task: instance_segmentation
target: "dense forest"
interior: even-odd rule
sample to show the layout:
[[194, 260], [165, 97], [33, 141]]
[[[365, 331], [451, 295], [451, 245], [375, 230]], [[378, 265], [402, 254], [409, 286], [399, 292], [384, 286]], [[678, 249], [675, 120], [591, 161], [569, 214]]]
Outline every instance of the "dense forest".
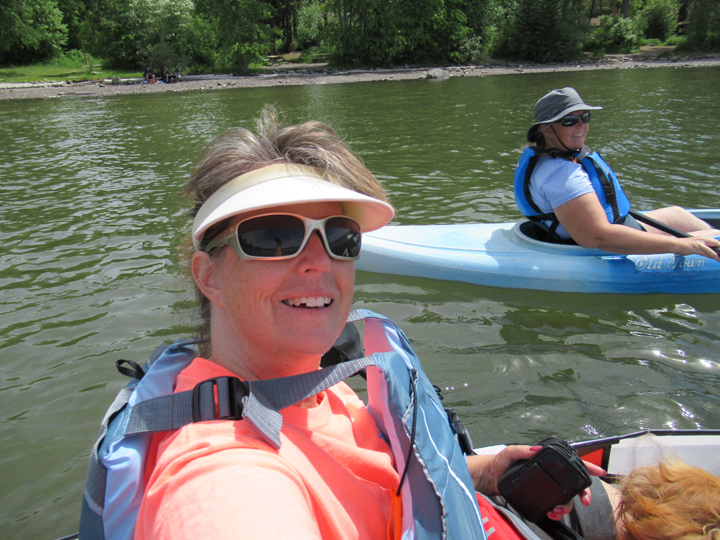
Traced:
[[301, 50], [327, 54], [335, 66], [446, 65], [484, 62], [487, 57], [543, 63], [575, 60], [588, 51], [597, 56], [615, 52], [630, 52], [644, 42], [676, 45], [679, 51], [720, 51], [720, 0], [0, 0], [0, 66], [45, 62], [58, 57], [91, 54], [109, 68], [140, 69], [146, 66], [180, 66], [184, 72], [218, 70], [246, 72], [250, 66], [263, 62], [267, 55]]

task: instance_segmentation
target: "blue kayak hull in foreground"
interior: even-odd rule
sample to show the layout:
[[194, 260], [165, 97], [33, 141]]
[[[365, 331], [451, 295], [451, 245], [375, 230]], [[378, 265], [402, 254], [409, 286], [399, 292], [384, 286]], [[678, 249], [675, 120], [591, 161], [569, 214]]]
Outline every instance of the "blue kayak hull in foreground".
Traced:
[[[387, 226], [377, 231], [364, 234], [361, 255], [356, 264], [357, 270], [464, 282], [489, 286], [554, 291], [596, 293], [680, 293], [685, 294], [720, 293], [720, 263], [701, 256], [677, 256], [673, 254], [645, 255], [618, 255], [571, 245], [550, 244], [528, 237], [530, 223], [523, 220], [516, 223], [400, 226]], [[710, 210], [691, 210], [695, 215], [714, 224], [720, 223], [720, 209]]]

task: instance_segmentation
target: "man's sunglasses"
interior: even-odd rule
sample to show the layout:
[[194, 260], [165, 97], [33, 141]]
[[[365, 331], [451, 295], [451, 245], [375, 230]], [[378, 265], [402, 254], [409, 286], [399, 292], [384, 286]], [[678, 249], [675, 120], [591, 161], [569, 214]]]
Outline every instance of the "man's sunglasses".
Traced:
[[571, 127], [577, 125], [580, 120], [586, 124], [590, 122], [591, 116], [591, 112], [587, 111], [579, 115], [569, 115], [562, 118], [559, 121], [563, 127]]
[[361, 230], [358, 223], [346, 216], [332, 216], [320, 220], [316, 220], [293, 214], [267, 214], [249, 218], [239, 223], [231, 234], [217, 238], [210, 242], [205, 249], [206, 253], [228, 243], [241, 258], [255, 260], [278, 260], [294, 258], [300, 254], [314, 231], [318, 230], [325, 249], [331, 258], [339, 260], [354, 260], [359, 257], [361, 244]]

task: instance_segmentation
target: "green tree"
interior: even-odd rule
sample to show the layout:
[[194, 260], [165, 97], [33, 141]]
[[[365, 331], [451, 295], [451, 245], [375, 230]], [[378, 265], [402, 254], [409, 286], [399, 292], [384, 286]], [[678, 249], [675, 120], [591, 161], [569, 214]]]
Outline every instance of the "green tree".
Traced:
[[67, 40], [67, 27], [62, 22], [62, 14], [58, 7], [56, 0], [0, 0], [0, 66], [15, 63], [30, 63], [50, 59], [60, 53]]
[[688, 25], [687, 40], [683, 49], [691, 51], [705, 51], [720, 50], [720, 0], [696, 0], [690, 11], [690, 24]]
[[473, 32], [461, 47], [464, 54], [463, 62], [480, 63], [485, 59], [490, 51], [497, 48], [498, 40], [503, 32], [511, 10], [516, 7], [514, 2], [509, 2], [501, 0], [466, 0], [463, 10], [467, 18], [467, 26]]
[[466, 25], [467, 17], [461, 8], [465, 4], [459, 0], [405, 0], [397, 4], [398, 8], [397, 13], [398, 45], [397, 54], [393, 59], [393, 63], [418, 63], [422, 64], [435, 63], [446, 64], [459, 60], [460, 47], [468, 37], [471, 31]]
[[302, 3], [298, 10], [298, 20], [296, 38], [296, 44], [299, 49], [304, 49], [310, 46], [318, 44], [322, 38], [323, 31], [326, 25], [326, 21], [324, 5], [323, 1], [312, 0]]
[[218, 60], [222, 65], [246, 72], [250, 63], [260, 61], [272, 48], [272, 37], [271, 28], [267, 21], [271, 20], [272, 12], [271, 5], [260, 0], [197, 0], [196, 9], [212, 27], [216, 29], [218, 48]]
[[452, 62], [460, 59], [460, 50], [471, 31], [466, 25], [467, 16], [460, 8], [464, 6], [464, 0], [328, 0], [326, 4], [329, 17], [329, 36], [328, 43], [333, 53], [335, 61], [341, 64], [375, 66], [405, 63], [423, 64]]
[[107, 67], [137, 69], [144, 65], [142, 36], [145, 16], [135, 0], [90, 0], [88, 15], [83, 23], [83, 34], [89, 49], [93, 55], [103, 58]]
[[202, 14], [196, 14], [189, 21], [179, 39], [178, 48], [181, 52], [181, 57], [178, 62], [184, 68], [191, 66], [196, 68], [205, 67], [211, 67], [218, 64], [218, 57], [219, 43], [217, 34], [218, 30], [216, 26]]
[[587, 19], [578, 6], [568, 6], [566, 16], [562, 15], [564, 4], [563, 0], [509, 0], [513, 3], [508, 11], [506, 24], [502, 29], [498, 44], [492, 52], [498, 56], [509, 59], [543, 63], [557, 61], [565, 61], [577, 59], [582, 53], [581, 45], [587, 32]]
[[149, 65], [158, 71], [164, 66], [196, 64], [212, 67], [218, 47], [218, 23], [196, 14], [194, 0], [92, 0], [93, 4], [88, 11], [89, 15], [84, 22], [84, 35], [93, 54], [103, 58], [109, 67], [136, 69]]
[[591, 50], [597, 51], [601, 50], [608, 53], [629, 53], [635, 50], [639, 47], [642, 36], [642, 25], [639, 19], [631, 18], [623, 18], [618, 14], [606, 15], [600, 18], [600, 26], [596, 29], [586, 45]]
[[[646, 0], [577, 0], [584, 3], [588, 11], [588, 17], [598, 17], [604, 15], [618, 15], [625, 18], [634, 17], [644, 4]], [[576, 0], [570, 1], [577, 5]]]
[[294, 51], [294, 39], [298, 23], [298, 12], [301, 2], [300, 0], [270, 0], [273, 10], [273, 15], [271, 24], [282, 37], [282, 52], [290, 53]]
[[646, 38], [657, 39], [663, 41], [667, 40], [675, 31], [677, 27], [679, 7], [677, 0], [648, 0], [640, 12], [640, 16], [645, 28], [644, 33]]
[[327, 0], [326, 7], [328, 14], [328, 45], [337, 64], [350, 66], [357, 65], [377, 66], [390, 64], [395, 57], [398, 46], [396, 33], [398, 21], [397, 0]]
[[82, 32], [82, 23], [86, 15], [87, 7], [86, 0], [57, 0], [59, 9], [62, 13], [62, 23], [68, 28], [68, 38], [64, 48], [67, 50], [82, 50], [84, 47]]
[[466, 18], [466, 25], [474, 32], [476, 36], [483, 37], [487, 34], [492, 31], [504, 16], [505, 11], [502, 3], [498, 0], [466, 0], [462, 8]]

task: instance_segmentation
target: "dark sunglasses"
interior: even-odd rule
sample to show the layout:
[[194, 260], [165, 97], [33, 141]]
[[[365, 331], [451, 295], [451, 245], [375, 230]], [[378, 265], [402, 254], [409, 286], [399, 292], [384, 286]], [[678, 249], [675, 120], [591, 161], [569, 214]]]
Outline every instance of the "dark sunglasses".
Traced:
[[240, 258], [255, 260], [278, 260], [294, 258], [301, 253], [313, 232], [318, 231], [326, 251], [331, 258], [339, 260], [354, 260], [359, 257], [361, 244], [361, 230], [358, 223], [346, 216], [333, 216], [318, 220], [292, 214], [267, 214], [249, 218], [239, 223], [231, 234], [216, 238], [207, 245], [204, 251], [209, 252], [213, 249], [229, 243]]
[[562, 118], [559, 121], [563, 127], [571, 127], [577, 125], [580, 120], [586, 124], [590, 122], [591, 116], [591, 112], [587, 111], [579, 115], [569, 115]]

